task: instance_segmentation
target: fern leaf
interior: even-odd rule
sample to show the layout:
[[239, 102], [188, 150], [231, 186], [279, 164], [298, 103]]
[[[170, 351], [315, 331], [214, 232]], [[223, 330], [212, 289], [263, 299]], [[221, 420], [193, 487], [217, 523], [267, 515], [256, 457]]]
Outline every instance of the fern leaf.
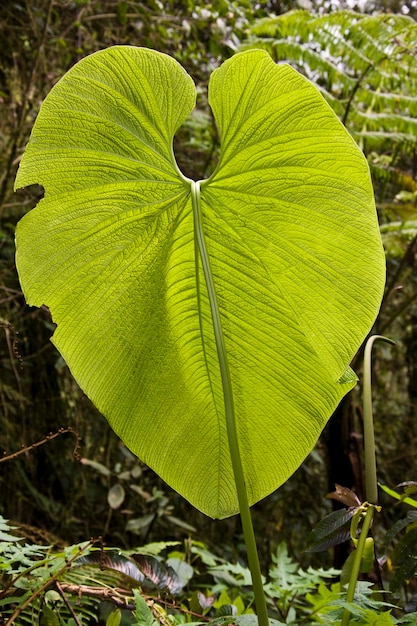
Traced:
[[317, 15], [308, 11], [296, 10], [276, 17], [259, 20], [251, 29], [251, 39], [245, 47], [261, 47], [268, 50], [276, 60], [289, 62], [321, 87], [327, 100], [351, 131], [367, 140], [367, 133], [373, 132], [372, 140], [384, 142], [386, 134], [395, 143], [407, 140], [416, 142], [417, 124], [415, 118], [417, 111], [417, 68], [416, 59], [417, 37], [417, 24], [408, 16], [384, 14], [370, 16], [350, 11], [339, 11], [326, 15]]

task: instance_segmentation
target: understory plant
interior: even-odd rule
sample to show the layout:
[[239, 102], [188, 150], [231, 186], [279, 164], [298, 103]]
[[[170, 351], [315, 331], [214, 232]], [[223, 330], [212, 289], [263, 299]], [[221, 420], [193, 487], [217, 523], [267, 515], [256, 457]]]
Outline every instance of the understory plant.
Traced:
[[16, 232], [18, 273], [28, 304], [49, 307], [56, 326], [53, 339], [78, 382], [129, 448], [197, 508], [216, 519], [240, 512], [260, 625], [268, 625], [268, 611], [249, 507], [284, 483], [309, 453], [334, 409], [357, 380], [349, 364], [376, 318], [384, 284], [385, 266], [367, 163], [357, 146], [314, 86], [288, 65], [276, 65], [265, 51], [253, 50], [237, 54], [212, 73], [208, 95], [220, 138], [221, 154], [213, 174], [204, 181], [189, 180], [178, 168], [173, 151], [173, 136], [195, 106], [196, 90], [190, 77], [174, 59], [153, 50], [120, 45], [94, 54], [75, 65], [52, 90], [41, 109], [16, 177], [16, 188], [37, 183], [44, 187], [44, 199], [20, 221]]
[[[104, 547], [99, 540], [86, 542], [63, 548], [30, 544], [22, 538], [22, 531], [0, 517], [0, 615], [2, 625], [80, 626], [179, 625], [183, 623], [249, 626], [256, 626], [250, 570], [240, 563], [230, 563], [198, 541], [189, 539], [183, 544], [176, 542], [159, 542], [138, 546], [133, 551]], [[396, 606], [391, 597], [375, 589], [369, 582], [359, 580], [353, 602], [347, 602], [339, 577], [340, 570], [313, 567], [303, 568], [289, 556], [285, 544], [281, 542], [271, 556], [271, 563], [264, 581], [264, 589], [269, 611], [274, 616], [270, 625], [308, 625], [333, 624], [340, 626], [344, 611], [349, 610], [351, 623], [366, 625], [397, 624], [416, 624], [416, 612], [406, 614]]]

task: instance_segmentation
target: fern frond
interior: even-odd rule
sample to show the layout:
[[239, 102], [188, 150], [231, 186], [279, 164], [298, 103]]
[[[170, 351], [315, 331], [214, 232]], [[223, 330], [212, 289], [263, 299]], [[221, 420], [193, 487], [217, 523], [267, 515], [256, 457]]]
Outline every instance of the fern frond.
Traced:
[[326, 99], [351, 132], [365, 142], [372, 138], [372, 145], [383, 145], [387, 137], [394, 143], [415, 142], [417, 136], [417, 24], [408, 16], [385, 14], [371, 16], [350, 11], [339, 11], [326, 15], [318, 15], [302, 10], [296, 10], [276, 17], [259, 20], [251, 29], [251, 37], [245, 48], [260, 47], [268, 50], [275, 60], [289, 62], [318, 85]]

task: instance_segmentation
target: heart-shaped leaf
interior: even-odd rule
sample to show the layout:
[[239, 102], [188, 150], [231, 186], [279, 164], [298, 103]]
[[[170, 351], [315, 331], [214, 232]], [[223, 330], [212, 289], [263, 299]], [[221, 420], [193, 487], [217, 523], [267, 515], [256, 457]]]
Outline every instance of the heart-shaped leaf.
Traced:
[[356, 380], [348, 365], [373, 322], [379, 306], [384, 280], [384, 263], [367, 164], [358, 148], [314, 87], [289, 66], [276, 66], [265, 52], [258, 50], [237, 54], [212, 74], [208, 95], [221, 137], [221, 156], [214, 174], [197, 185], [179, 172], [172, 150], [173, 135], [195, 105], [195, 88], [189, 76], [173, 59], [151, 50], [119, 46], [94, 54], [77, 64], [51, 91], [40, 111], [18, 173], [16, 187], [38, 182], [45, 187], [45, 198], [20, 223], [17, 230], [17, 264], [24, 293], [30, 305], [48, 304], [57, 327], [53, 339], [82, 387], [131, 450], [202, 511], [214, 517], [224, 517], [239, 511], [225, 420], [224, 394], [213, 325], [213, 292], [218, 305], [217, 333], [221, 333], [228, 361], [238, 437], [249, 503], [254, 503], [282, 484], [309, 453], [334, 408]]

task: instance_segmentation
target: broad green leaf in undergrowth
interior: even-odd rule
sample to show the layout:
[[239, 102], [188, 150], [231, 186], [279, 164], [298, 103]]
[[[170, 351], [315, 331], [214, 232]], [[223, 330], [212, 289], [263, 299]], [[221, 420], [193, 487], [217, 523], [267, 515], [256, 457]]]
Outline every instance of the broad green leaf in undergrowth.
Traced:
[[173, 136], [194, 107], [196, 90], [190, 76], [171, 58], [152, 50], [123, 46], [97, 52], [75, 65], [52, 90], [42, 106], [17, 175], [16, 187], [38, 183], [45, 188], [45, 198], [21, 220], [17, 230], [17, 262], [21, 283], [29, 305], [47, 305], [57, 326], [53, 339], [79, 383], [127, 445], [191, 503], [212, 517], [223, 518], [239, 511], [228, 443], [222, 382], [213, 323], [224, 344], [246, 487], [251, 505], [286, 481], [309, 452], [335, 407], [356, 382], [348, 365], [377, 314], [384, 282], [384, 261], [366, 160], [316, 89], [287, 65], [276, 66], [265, 51], [253, 50], [235, 55], [212, 74], [208, 95], [221, 138], [221, 156], [212, 177], [197, 184], [180, 174], [172, 150]]

